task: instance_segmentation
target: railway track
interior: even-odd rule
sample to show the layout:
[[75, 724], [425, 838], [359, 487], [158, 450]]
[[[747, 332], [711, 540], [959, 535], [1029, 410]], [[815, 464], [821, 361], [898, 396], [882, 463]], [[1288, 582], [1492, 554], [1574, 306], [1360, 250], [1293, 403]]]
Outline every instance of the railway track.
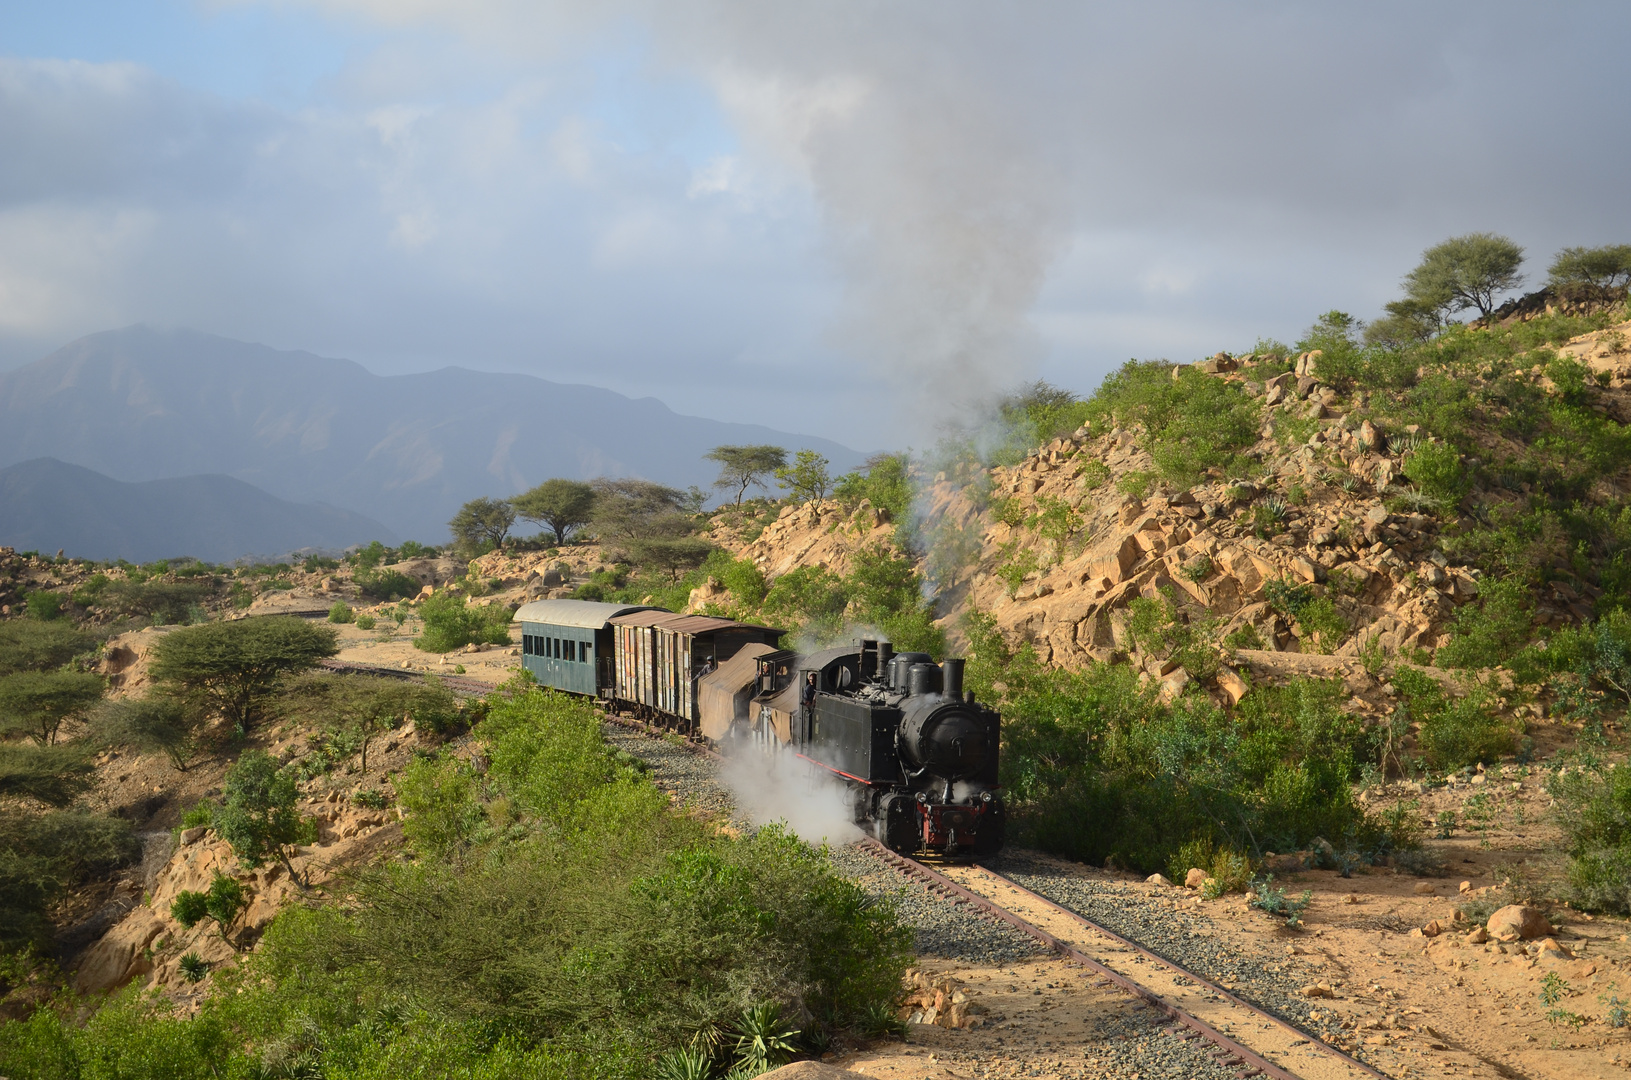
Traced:
[[449, 689], [464, 696], [480, 696], [491, 692], [496, 688], [490, 684], [454, 675], [445, 675], [413, 669], [403, 669], [391, 667], [325, 659], [318, 662], [321, 668], [340, 673], [366, 674], [377, 677], [411, 681], [417, 681], [431, 674]]
[[[892, 851], [869, 838], [858, 843], [884, 863], [949, 898], [968, 905], [1023, 932], [1055, 952], [1097, 974], [1100, 984], [1112, 984], [1164, 1017], [1175, 1038], [1211, 1044], [1213, 1057], [1242, 1077], [1267, 1076], [1282, 1080], [1385, 1080], [1385, 1074], [1207, 980], [982, 866], [935, 868]], [[1250, 1046], [1221, 1029], [1251, 1027]], [[1171, 984], [1172, 990], [1156, 990], [1150, 985], [1152, 974]]]

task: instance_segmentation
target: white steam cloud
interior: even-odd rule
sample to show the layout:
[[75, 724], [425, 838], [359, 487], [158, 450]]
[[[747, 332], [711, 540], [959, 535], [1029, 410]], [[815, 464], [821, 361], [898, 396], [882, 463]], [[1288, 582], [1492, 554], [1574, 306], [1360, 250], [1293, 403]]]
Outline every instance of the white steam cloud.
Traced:
[[757, 826], [781, 823], [806, 842], [841, 846], [861, 838], [862, 834], [853, 821], [849, 789], [830, 774], [782, 747], [766, 751], [756, 746], [742, 745], [728, 757], [717, 775], [735, 797], [738, 813]]

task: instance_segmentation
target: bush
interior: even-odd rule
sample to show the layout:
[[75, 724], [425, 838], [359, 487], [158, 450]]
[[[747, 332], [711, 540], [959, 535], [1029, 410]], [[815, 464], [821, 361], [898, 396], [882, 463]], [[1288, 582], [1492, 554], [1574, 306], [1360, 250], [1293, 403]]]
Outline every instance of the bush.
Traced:
[[[493, 768], [476, 783], [442, 786], [439, 797], [458, 819], [482, 823], [461, 845], [417, 846], [419, 858], [361, 869], [347, 884], [345, 904], [284, 910], [238, 969], [217, 971], [221, 991], [202, 1000], [192, 1018], [134, 990], [112, 998], [81, 1027], [52, 1009], [0, 1028], [0, 1057], [12, 1077], [101, 1075], [171, 1077], [327, 1075], [374, 1080], [403, 1075], [492, 1079], [537, 1075], [579, 1080], [630, 1080], [651, 1075], [652, 1060], [685, 1046], [718, 1047], [720, 1055], [766, 1063], [786, 1055], [797, 1028], [815, 1042], [835, 1028], [869, 1029], [891, 1010], [911, 955], [910, 932], [880, 903], [834, 873], [823, 854], [772, 828], [747, 839], [716, 835], [681, 813], [639, 772], [622, 767], [599, 736], [600, 720], [592, 705], [534, 690], [494, 700], [490, 716], [477, 729]], [[408, 824], [432, 812], [413, 798]]]
[[419, 613], [424, 625], [423, 633], [414, 639], [414, 645], [422, 651], [445, 653], [472, 643], [509, 643], [512, 612], [509, 608], [498, 605], [471, 606], [463, 595], [445, 589], [425, 600], [419, 607]]
[[973, 617], [963, 627], [970, 641], [968, 685], [982, 698], [1000, 703], [1006, 727], [1002, 777], [1010, 795], [1010, 836], [1067, 857], [1147, 871], [1167, 870], [1185, 844], [1197, 842], [1237, 853], [1294, 850], [1323, 835], [1374, 849], [1382, 831], [1353, 801], [1349, 784], [1374, 748], [1358, 720], [1341, 712], [1341, 683], [1302, 683], [1272, 694], [1254, 690], [1233, 720], [1201, 695], [1187, 695], [1164, 705], [1153, 686], [1142, 686], [1130, 665], [1094, 665], [1080, 671], [1060, 671], [1040, 663], [1031, 645], [1008, 649], [988, 617]]
[[291, 849], [297, 844], [310, 842], [316, 831], [311, 823], [301, 817], [296, 808], [298, 793], [294, 777], [263, 751], [249, 751], [242, 755], [227, 773], [223, 782], [224, 804], [213, 816], [213, 829], [227, 842], [244, 865], [257, 868], [271, 859], [279, 859], [295, 878], [290, 859]]
[[1510, 662], [1529, 640], [1532, 632], [1533, 603], [1530, 590], [1519, 580], [1483, 581], [1479, 604], [1461, 607], [1457, 612], [1451, 630], [1451, 641], [1437, 650], [1437, 661], [1442, 666], [1460, 669], [1477, 669], [1494, 667]]
[[1427, 443], [1409, 454], [1404, 463], [1404, 474], [1416, 484], [1424, 495], [1446, 510], [1453, 510], [1469, 492], [1471, 483], [1457, 448], [1445, 443]]
[[1589, 910], [1612, 912], [1621, 915], [1631, 914], [1631, 767], [1606, 769], [1574, 768], [1552, 779], [1549, 786], [1567, 842], [1570, 859], [1569, 878], [1576, 906]]
[[868, 499], [872, 505], [886, 511], [892, 520], [904, 524], [908, 519], [914, 494], [907, 455], [902, 454], [876, 455], [866, 462], [866, 472], [852, 472], [839, 477], [834, 488], [834, 497], [852, 505]]
[[1260, 401], [1247, 396], [1240, 387], [1185, 366], [1174, 380], [1170, 363], [1154, 361], [1130, 361], [1104, 381], [1087, 404], [1087, 412], [1096, 426], [1110, 427], [1110, 421], [1129, 427], [1141, 424], [1144, 434], [1140, 441], [1151, 454], [1160, 478], [1182, 487], [1192, 486], [1211, 472], [1239, 475], [1253, 471], [1255, 464], [1242, 453], [1256, 441], [1263, 421]]
[[25, 594], [25, 604], [29, 617], [45, 621], [50, 621], [59, 618], [63, 611], [66, 599], [61, 593], [46, 591], [33, 591]]
[[1449, 770], [1480, 763], [1493, 763], [1516, 749], [1516, 734], [1512, 725], [1495, 714], [1491, 694], [1482, 687], [1475, 687], [1463, 697], [1451, 698], [1433, 679], [1412, 668], [1403, 667], [1393, 675], [1393, 683], [1404, 700], [1410, 717], [1420, 722], [1418, 741], [1428, 763], [1436, 769]]
[[200, 607], [212, 592], [209, 586], [194, 582], [137, 581], [128, 580], [111, 582], [102, 592], [95, 606], [114, 614], [149, 618], [156, 625], [183, 624], [201, 620]]
[[364, 595], [380, 600], [389, 601], [415, 597], [420, 593], [421, 587], [417, 581], [401, 572], [388, 569], [384, 570], [366, 570], [355, 575], [355, 582]]
[[336, 624], [349, 624], [355, 621], [356, 613], [350, 605], [342, 601], [338, 601], [330, 608], [327, 618], [328, 622]]
[[359, 629], [366, 631], [371, 631], [376, 628], [377, 622], [374, 616], [370, 614], [361, 614], [356, 617], [355, 624]]

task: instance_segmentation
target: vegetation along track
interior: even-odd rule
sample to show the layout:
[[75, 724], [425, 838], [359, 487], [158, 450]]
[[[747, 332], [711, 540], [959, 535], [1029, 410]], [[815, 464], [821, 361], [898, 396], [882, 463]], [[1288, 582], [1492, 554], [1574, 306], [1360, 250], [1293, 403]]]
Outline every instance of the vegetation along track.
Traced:
[[[870, 838], [859, 843], [895, 869], [1020, 930], [1070, 960], [1080, 964], [1165, 1016], [1178, 1039], [1206, 1041], [1214, 1047], [1213, 1056], [1243, 1076], [1267, 1075], [1282, 1080], [1330, 1080], [1364, 1077], [1382, 1078], [1386, 1075], [1171, 961], [982, 866], [947, 866], [939, 870], [894, 852]], [[1219, 1030], [1220, 1024], [1240, 1028], [1241, 1010], [1249, 1017], [1254, 1049]], [[1173, 989], [1163, 993], [1148, 986], [1153, 969], [1172, 981]], [[1091, 956], [1079, 946], [1085, 930], [1098, 940]]]

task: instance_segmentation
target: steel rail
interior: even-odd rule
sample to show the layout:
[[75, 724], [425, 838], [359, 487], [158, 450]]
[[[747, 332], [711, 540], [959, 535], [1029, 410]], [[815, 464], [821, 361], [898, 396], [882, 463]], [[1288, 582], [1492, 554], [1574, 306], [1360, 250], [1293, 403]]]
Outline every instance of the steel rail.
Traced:
[[401, 680], [414, 681], [430, 676], [457, 693], [479, 696], [494, 692], [498, 687], [475, 680], [454, 675], [447, 675], [415, 669], [405, 669], [329, 659], [319, 660], [317, 666], [330, 671], [345, 674], [363, 674], [377, 677]]
[[[894, 852], [873, 838], [865, 838], [857, 843], [905, 875], [915, 877], [944, 893], [1014, 927], [1063, 956], [1083, 966], [1144, 1003], [1191, 1034], [1175, 1036], [1185, 1040], [1201, 1038], [1215, 1046], [1214, 1055], [1222, 1064], [1234, 1066], [1242, 1077], [1265, 1075], [1281, 1080], [1303, 1080], [1298, 1075], [1274, 1063], [1205, 1022], [1166, 1001], [1160, 995], [1047, 932], [993, 900], [971, 890], [918, 861]], [[1098, 934], [1195, 982], [1252, 1014], [1306, 1040], [1368, 1076], [1388, 1080], [1386, 1075], [1318, 1038], [1163, 957], [1018, 884], [982, 865], [979, 869], [1043, 907], [1073, 920]]]

